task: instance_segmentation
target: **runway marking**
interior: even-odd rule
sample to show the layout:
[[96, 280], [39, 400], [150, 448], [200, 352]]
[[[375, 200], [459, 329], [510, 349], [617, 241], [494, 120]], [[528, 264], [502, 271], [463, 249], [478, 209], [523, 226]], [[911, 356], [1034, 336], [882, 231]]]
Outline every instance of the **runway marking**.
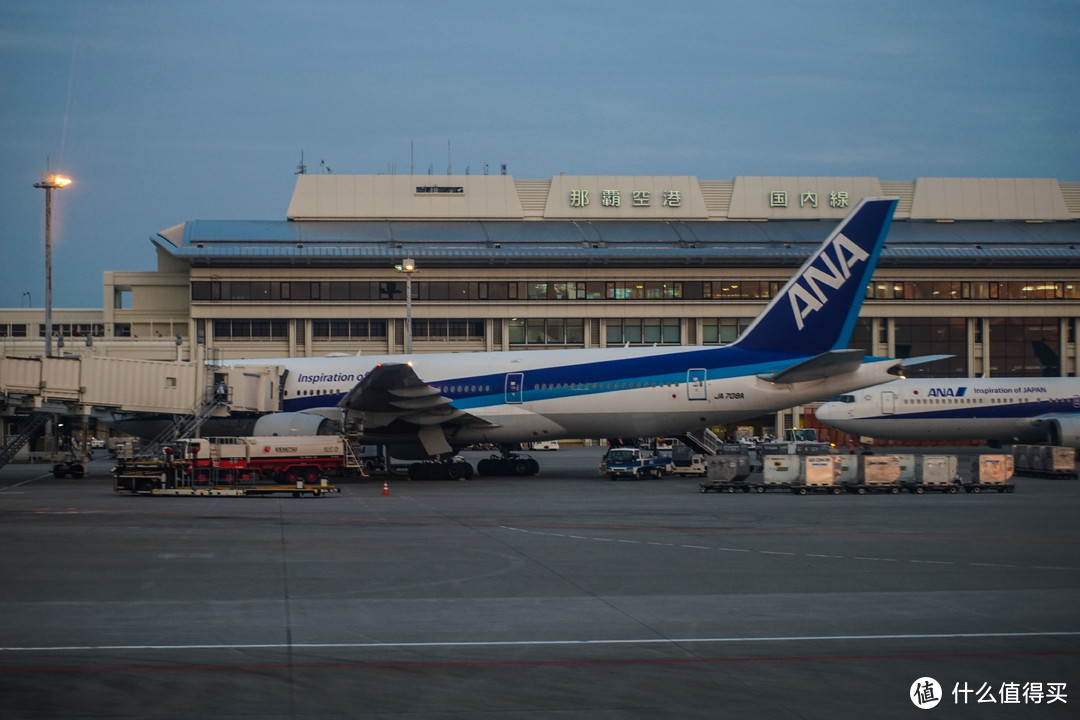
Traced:
[[840, 642], [898, 640], [987, 639], [1080, 637], [1080, 631], [1029, 631], [1021, 632], [873, 634], [855, 635], [765, 636], [687, 638], [643, 638], [471, 641], [419, 641], [340, 643], [289, 643], [177, 644], [88, 645], [0, 647], [0, 652], [12, 653], [35, 652], [158, 651], [181, 650], [256, 650], [397, 649], [426, 648], [594, 646], [693, 644], [780, 643], [811, 642]]
[[751, 553], [776, 556], [794, 556], [810, 558], [848, 560], [888, 563], [906, 562], [913, 564], [938, 565], [946, 566], [953, 565], [961, 565], [972, 567], [1008, 569], [1022, 567], [1035, 570], [1064, 571], [1080, 571], [1079, 567], [1059, 566], [1021, 566], [1014, 564], [973, 562], [960, 563], [953, 561], [948, 561], [925, 559], [912, 559], [902, 560], [897, 558], [862, 556], [845, 556], [816, 553], [799, 553], [784, 551], [756, 550], [723, 546], [708, 546], [625, 539], [591, 536], [568, 535], [501, 525], [500, 529], [526, 534], [577, 540], [585, 540], [645, 545], [660, 547], [678, 547], [688, 549], [700, 549], [724, 552]]

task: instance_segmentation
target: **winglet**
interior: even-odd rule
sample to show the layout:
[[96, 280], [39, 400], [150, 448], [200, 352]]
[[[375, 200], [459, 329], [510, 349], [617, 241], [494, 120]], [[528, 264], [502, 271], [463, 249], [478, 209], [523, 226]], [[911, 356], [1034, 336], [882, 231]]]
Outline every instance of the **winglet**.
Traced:
[[847, 347], [871, 278], [883, 247], [897, 202], [895, 198], [864, 198], [788, 282], [734, 344], [745, 349], [780, 351], [811, 355]]

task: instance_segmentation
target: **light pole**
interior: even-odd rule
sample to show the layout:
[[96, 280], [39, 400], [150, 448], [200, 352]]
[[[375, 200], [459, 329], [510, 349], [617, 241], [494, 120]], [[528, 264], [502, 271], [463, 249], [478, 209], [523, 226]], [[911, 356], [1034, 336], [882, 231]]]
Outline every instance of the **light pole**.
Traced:
[[51, 255], [51, 190], [56, 189], [61, 189], [73, 182], [68, 178], [46, 172], [42, 174], [42, 178], [40, 182], [33, 184], [35, 188], [44, 189], [46, 194], [45, 213], [45, 350], [45, 357], [52, 357], [52, 278]]
[[406, 277], [406, 312], [404, 346], [406, 354], [411, 354], [412, 350], [412, 300], [411, 281], [412, 275], [416, 270], [415, 262], [413, 258], [405, 258], [400, 265], [395, 266], [396, 270], [405, 273]]

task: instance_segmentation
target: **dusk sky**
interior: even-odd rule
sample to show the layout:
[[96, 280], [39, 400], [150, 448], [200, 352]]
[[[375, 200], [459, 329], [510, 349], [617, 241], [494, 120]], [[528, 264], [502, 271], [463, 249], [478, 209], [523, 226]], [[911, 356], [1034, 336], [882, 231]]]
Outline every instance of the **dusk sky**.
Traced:
[[416, 172], [497, 173], [504, 162], [516, 178], [548, 178], [556, 174], [693, 175], [703, 179], [731, 179], [738, 175], [874, 176], [890, 181], [924, 177], [1047, 177], [1080, 182], [1080, 4], [1074, 0], [940, 0], [717, 2], [365, 2], [356, 0], [147, 2], [143, 0], [0, 0], [0, 140], [4, 164], [0, 180], [0, 307], [44, 306], [44, 192], [32, 187], [47, 166], [73, 177], [73, 186], [54, 193], [54, 307], [102, 307], [102, 273], [107, 270], [152, 270], [157, 262], [149, 237], [180, 222], [198, 219], [284, 219], [302, 150], [309, 172], [322, 172], [321, 160], [337, 174], [409, 173], [412, 143]]

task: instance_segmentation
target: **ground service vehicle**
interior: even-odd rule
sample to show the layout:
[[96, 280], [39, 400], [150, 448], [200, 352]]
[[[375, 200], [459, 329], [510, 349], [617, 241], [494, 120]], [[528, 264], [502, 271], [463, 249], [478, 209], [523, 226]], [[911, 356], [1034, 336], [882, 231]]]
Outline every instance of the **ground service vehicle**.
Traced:
[[336, 435], [318, 435], [314, 436], [286, 436], [199, 438], [183, 439], [175, 443], [176, 459], [188, 462], [194, 481], [262, 481], [294, 483], [299, 480], [313, 482], [326, 475], [343, 476], [351, 454], [344, 437]]
[[687, 476], [707, 477], [709, 468], [704, 455], [681, 443], [677, 443], [672, 450], [672, 473]]
[[363, 475], [345, 437], [333, 435], [318, 436], [195, 438], [181, 440], [166, 448], [162, 459], [144, 461], [122, 458], [114, 470], [116, 491], [140, 494], [202, 495], [248, 495], [284, 492], [317, 495], [338, 490], [326, 483], [326, 476], [342, 476], [347, 470]]
[[673, 466], [670, 458], [658, 455], [647, 455], [638, 448], [628, 447], [610, 448], [601, 464], [601, 474], [606, 475], [610, 480], [621, 479], [639, 479], [645, 477], [659, 478], [671, 472]]

